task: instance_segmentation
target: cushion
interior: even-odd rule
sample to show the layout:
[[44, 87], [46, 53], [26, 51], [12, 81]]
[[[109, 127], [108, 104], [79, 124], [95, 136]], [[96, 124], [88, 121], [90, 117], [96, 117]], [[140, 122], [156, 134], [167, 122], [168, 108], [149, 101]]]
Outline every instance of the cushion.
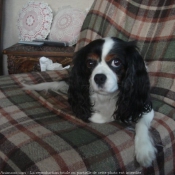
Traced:
[[86, 12], [82, 10], [74, 8], [73, 8], [70, 6], [65, 6], [61, 8], [60, 8], [54, 18], [52, 28], [51, 26], [51, 31], [49, 36], [49, 40], [56, 41], [61, 41], [68, 42], [69, 46], [71, 46], [77, 43], [77, 40], [79, 36], [80, 30], [82, 26], [84, 20], [86, 16]]
[[50, 29], [53, 17], [52, 11], [48, 4], [46, 3], [34, 1], [30, 1], [21, 9], [17, 22], [19, 33], [19, 39], [22, 40], [27, 41], [31, 41], [37, 39], [45, 39], [48, 35], [50, 33]]

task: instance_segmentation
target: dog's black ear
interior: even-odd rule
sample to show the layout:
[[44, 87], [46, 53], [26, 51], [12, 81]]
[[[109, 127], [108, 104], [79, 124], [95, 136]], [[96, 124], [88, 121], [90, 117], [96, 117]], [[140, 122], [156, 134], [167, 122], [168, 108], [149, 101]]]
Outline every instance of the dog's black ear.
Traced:
[[142, 114], [149, 112], [152, 108], [152, 104], [150, 98], [150, 85], [149, 78], [144, 61], [142, 57], [139, 53], [134, 42], [127, 42], [124, 49], [125, 49], [126, 68], [126, 72], [124, 76], [119, 85], [119, 91], [117, 103], [117, 108], [114, 114], [116, 117], [116, 119], [119, 119], [124, 122], [132, 121], [135, 122], [142, 116]]
[[73, 61], [73, 66], [70, 75], [69, 84], [68, 95], [68, 99], [70, 106], [71, 104], [72, 109], [76, 116], [77, 117], [85, 121], [88, 121], [88, 119], [91, 115], [92, 111], [92, 106], [90, 101], [89, 92], [89, 81], [90, 73], [87, 69], [86, 64], [87, 51], [87, 47], [85, 47], [81, 49], [75, 54]]

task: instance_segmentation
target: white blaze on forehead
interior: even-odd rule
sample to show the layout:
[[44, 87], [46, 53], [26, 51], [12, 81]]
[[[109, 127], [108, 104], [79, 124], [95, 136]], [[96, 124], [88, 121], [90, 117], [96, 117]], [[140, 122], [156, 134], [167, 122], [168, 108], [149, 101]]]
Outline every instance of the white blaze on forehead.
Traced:
[[[115, 92], [118, 88], [118, 78], [115, 72], [113, 72], [106, 62], [106, 58], [110, 51], [113, 47], [115, 43], [112, 38], [104, 38], [104, 42], [102, 48], [101, 62], [99, 62], [95, 68], [93, 70], [91, 75], [90, 82], [92, 90], [98, 93], [102, 93], [107, 94]], [[95, 79], [94, 77], [98, 74], [104, 74], [106, 76], [106, 80], [104, 84], [103, 83], [103, 87], [99, 87], [97, 83], [96, 84]]]
[[106, 59], [105, 58], [108, 54], [111, 49], [112, 49], [114, 42], [112, 39], [113, 38], [107, 37], [109, 38], [104, 38], [105, 41], [103, 45], [102, 52], [102, 61]]

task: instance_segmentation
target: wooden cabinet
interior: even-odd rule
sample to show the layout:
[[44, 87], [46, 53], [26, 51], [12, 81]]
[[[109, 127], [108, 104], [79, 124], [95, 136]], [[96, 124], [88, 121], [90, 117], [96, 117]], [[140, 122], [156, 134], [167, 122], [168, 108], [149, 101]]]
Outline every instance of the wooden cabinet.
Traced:
[[36, 71], [40, 71], [40, 66], [39, 61], [40, 57], [44, 56], [50, 59], [54, 62], [60, 63], [64, 66], [69, 65], [72, 63], [72, 60], [74, 52], [75, 47], [70, 47], [42, 46], [32, 46], [20, 44], [16, 44], [12, 46], [4, 50], [3, 49], [3, 53], [7, 55], [8, 66], [8, 70], [9, 74], [22, 73], [24, 73]]

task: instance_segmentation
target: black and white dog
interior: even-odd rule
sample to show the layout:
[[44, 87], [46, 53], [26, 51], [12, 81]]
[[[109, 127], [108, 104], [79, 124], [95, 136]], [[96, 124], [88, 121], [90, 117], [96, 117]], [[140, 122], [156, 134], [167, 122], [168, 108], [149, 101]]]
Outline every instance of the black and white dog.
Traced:
[[78, 51], [75, 55], [73, 67], [70, 74], [70, 79], [68, 84], [63, 81], [57, 82], [43, 83], [35, 85], [25, 85], [25, 88], [31, 90], [46, 90], [51, 89], [64, 91], [66, 90], [68, 94], [68, 99], [73, 111], [77, 117], [85, 121], [89, 121], [97, 123], [104, 123], [118, 120], [127, 123], [136, 122], [135, 133], [135, 152], [137, 161], [143, 166], [146, 167], [150, 166], [155, 157], [156, 149], [154, 146], [153, 141], [149, 133], [149, 128], [154, 116], [154, 111], [153, 111], [149, 93], [150, 87], [149, 79], [143, 58], [140, 55], [134, 42], [126, 42], [114, 37], [109, 38], [99, 39], [93, 41]]

